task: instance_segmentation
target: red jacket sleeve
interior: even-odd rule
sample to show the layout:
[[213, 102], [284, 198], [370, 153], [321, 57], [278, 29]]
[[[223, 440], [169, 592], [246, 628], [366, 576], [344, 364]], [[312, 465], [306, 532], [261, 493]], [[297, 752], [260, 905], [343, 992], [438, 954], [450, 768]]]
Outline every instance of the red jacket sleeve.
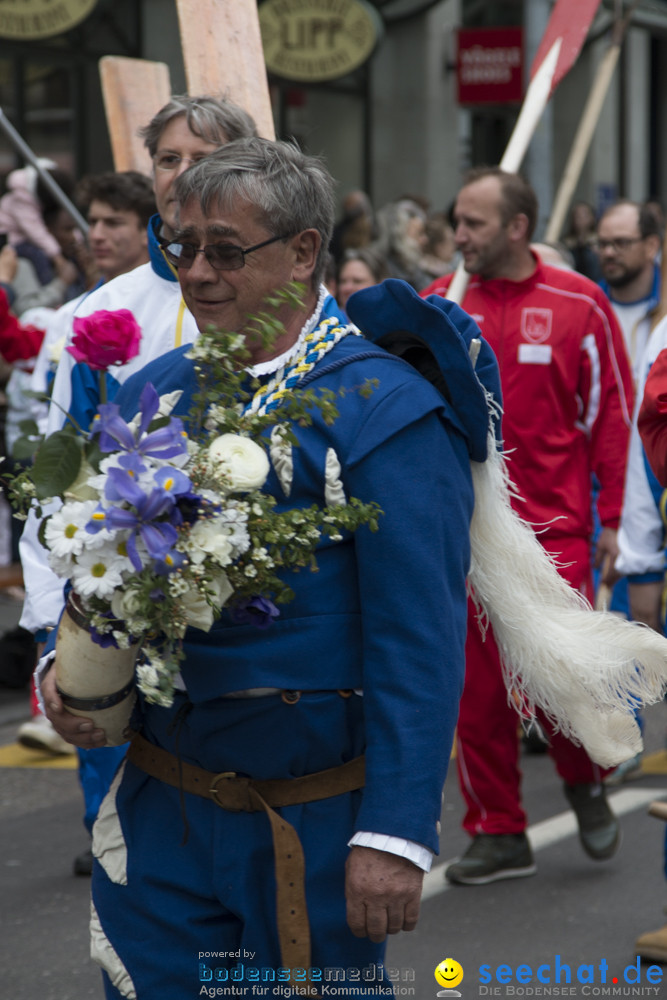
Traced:
[[0, 353], [5, 360], [10, 363], [20, 360], [25, 360], [36, 357], [44, 337], [44, 331], [29, 325], [22, 325], [19, 321], [9, 310], [9, 303], [5, 292], [0, 287]]
[[638, 416], [638, 428], [650, 466], [662, 487], [667, 486], [667, 349], [663, 349], [658, 355], [649, 372], [645, 385], [644, 394]]

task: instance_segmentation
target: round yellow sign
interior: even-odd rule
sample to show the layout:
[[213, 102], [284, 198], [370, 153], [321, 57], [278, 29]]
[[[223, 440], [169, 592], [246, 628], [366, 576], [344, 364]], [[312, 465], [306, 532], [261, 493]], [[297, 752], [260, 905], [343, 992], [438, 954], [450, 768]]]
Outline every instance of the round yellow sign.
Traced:
[[265, 61], [268, 70], [279, 76], [296, 81], [309, 82], [325, 81], [343, 76], [360, 66], [370, 57], [382, 32], [382, 22], [376, 10], [363, 0], [266, 0], [258, 9]]
[[61, 34], [69, 30], [88, 16], [95, 7], [97, 0], [0, 0], [0, 37], [21, 40], [44, 38]]

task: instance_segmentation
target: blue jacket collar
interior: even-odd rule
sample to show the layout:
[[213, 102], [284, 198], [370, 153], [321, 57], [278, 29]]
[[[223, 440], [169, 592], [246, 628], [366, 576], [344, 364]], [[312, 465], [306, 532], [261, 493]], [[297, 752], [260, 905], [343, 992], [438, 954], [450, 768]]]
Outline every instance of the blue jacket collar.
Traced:
[[161, 218], [157, 213], [150, 218], [148, 225], [148, 246], [150, 261], [153, 271], [160, 277], [166, 280], [174, 282], [178, 281], [175, 269], [168, 263], [160, 247], [160, 231], [162, 224]]
[[646, 302], [646, 313], [648, 314], [657, 307], [660, 301], [660, 266], [655, 262], [653, 276], [652, 287], [648, 297], [636, 301], [632, 303], [617, 303], [613, 295], [613, 291], [604, 279], [599, 284], [611, 302], [621, 305], [635, 305], [641, 302]]

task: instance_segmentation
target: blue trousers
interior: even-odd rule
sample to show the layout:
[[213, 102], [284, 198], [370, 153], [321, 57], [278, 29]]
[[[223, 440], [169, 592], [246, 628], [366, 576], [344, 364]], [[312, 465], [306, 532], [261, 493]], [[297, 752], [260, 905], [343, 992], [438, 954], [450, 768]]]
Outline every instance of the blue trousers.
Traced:
[[[282, 966], [276, 926], [276, 895], [271, 828], [265, 813], [229, 813], [209, 800], [180, 791], [150, 777], [128, 762], [116, 796], [116, 809], [127, 853], [125, 882], [113, 880], [96, 860], [93, 876], [93, 900], [103, 931], [134, 985], [138, 1000], [178, 1000], [197, 995], [204, 984], [223, 987], [233, 971], [238, 985], [260, 982], [267, 986]], [[355, 695], [345, 699], [333, 691], [304, 693], [296, 704], [287, 704], [280, 696], [239, 700], [221, 699], [184, 710], [184, 697], [179, 697], [172, 710], [149, 708], [145, 718], [144, 736], [189, 761], [216, 772], [231, 771], [262, 779], [292, 777], [339, 765], [363, 752], [363, 699]], [[350, 970], [355, 991], [369, 979], [372, 966], [381, 979], [384, 946], [354, 937], [345, 923], [344, 867], [361, 793], [352, 793], [278, 810], [299, 834], [306, 860], [306, 894], [312, 941], [311, 968], [317, 970]], [[115, 1000], [128, 994], [113, 986], [106, 975], [106, 996]], [[369, 984], [368, 996], [377, 995], [378, 981]]]

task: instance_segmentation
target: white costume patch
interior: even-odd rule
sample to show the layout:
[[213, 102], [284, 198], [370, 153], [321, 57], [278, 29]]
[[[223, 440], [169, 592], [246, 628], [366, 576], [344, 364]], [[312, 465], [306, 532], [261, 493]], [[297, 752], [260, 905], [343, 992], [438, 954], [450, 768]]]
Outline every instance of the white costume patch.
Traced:
[[135, 985], [117, 953], [104, 933], [100, 920], [94, 905], [91, 900], [90, 932], [91, 936], [91, 959], [106, 972], [113, 986], [128, 1000], [136, 1000], [137, 996]]
[[341, 465], [338, 456], [333, 448], [329, 448], [326, 453], [325, 474], [325, 500], [327, 505], [345, 505], [347, 502], [343, 485], [340, 477], [341, 471]]
[[102, 803], [93, 828], [93, 855], [99, 862], [112, 882], [123, 885], [127, 885], [127, 849], [116, 808], [116, 793], [125, 769], [125, 762], [119, 769]]
[[285, 430], [281, 425], [277, 424], [272, 428], [270, 436], [270, 457], [281, 487], [286, 497], [290, 496], [293, 478], [293, 464], [292, 445], [284, 438]]

